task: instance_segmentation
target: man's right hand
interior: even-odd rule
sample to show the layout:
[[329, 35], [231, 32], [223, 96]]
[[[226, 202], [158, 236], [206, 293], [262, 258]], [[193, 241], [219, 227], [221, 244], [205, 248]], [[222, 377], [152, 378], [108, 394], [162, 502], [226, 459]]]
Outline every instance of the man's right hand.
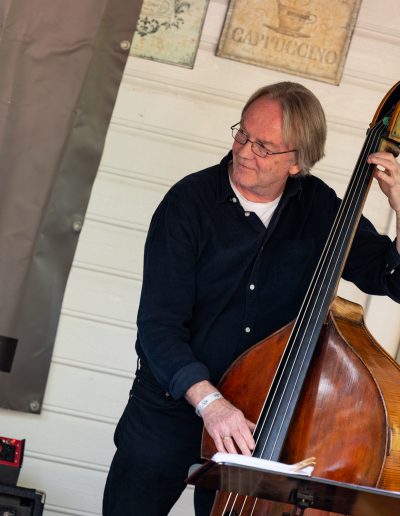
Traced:
[[245, 455], [250, 455], [255, 446], [255, 444], [252, 433], [255, 428], [255, 424], [245, 418], [244, 414], [227, 400], [223, 398], [214, 402], [204, 409], [202, 416], [205, 428], [213, 439], [218, 451], [232, 453], [241, 453]]
[[[244, 414], [227, 400], [223, 398], [214, 401], [204, 408], [202, 412], [202, 416], [205, 428], [214, 441], [218, 452], [241, 453], [245, 455], [250, 455], [255, 446], [255, 442], [252, 433], [255, 428], [255, 424], [245, 418]], [[215, 387], [210, 383], [206, 381], [202, 381], [192, 386], [187, 392], [185, 398], [195, 407], [206, 396], [211, 393], [216, 391]]]

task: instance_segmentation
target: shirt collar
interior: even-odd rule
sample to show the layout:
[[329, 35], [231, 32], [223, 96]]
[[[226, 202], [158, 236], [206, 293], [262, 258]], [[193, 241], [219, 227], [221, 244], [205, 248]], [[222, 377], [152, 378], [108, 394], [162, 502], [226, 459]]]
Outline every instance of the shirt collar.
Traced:
[[232, 151], [228, 151], [230, 152], [221, 160], [218, 173], [219, 175], [217, 197], [217, 202], [222, 203], [228, 199], [232, 198], [234, 193], [230, 185], [229, 178], [228, 168], [229, 164], [232, 160]]
[[[229, 152], [221, 161], [219, 167], [219, 176], [217, 198], [217, 202], [220, 203], [224, 202], [228, 199], [231, 199], [234, 194], [229, 181], [229, 177], [228, 168], [229, 164], [232, 160], [232, 151]], [[290, 176], [287, 181], [285, 187], [282, 198], [288, 198], [297, 194], [300, 199], [302, 188], [302, 182], [299, 177], [294, 177]]]

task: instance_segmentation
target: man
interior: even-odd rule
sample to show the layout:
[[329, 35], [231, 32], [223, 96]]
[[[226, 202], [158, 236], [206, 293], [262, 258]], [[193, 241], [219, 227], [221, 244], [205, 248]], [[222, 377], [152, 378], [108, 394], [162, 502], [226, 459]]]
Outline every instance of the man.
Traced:
[[[167, 515], [185, 486], [184, 481], [191, 464], [199, 462], [200, 441], [203, 424], [215, 442], [217, 450], [250, 454], [255, 445], [252, 434], [255, 425], [218, 392], [216, 385], [229, 365], [249, 347], [295, 318], [322, 250], [340, 202], [331, 188], [309, 174], [310, 168], [323, 156], [326, 133], [325, 117], [319, 102], [312, 93], [301, 85], [287, 82], [268, 86], [257, 91], [244, 106], [240, 122], [232, 127], [233, 149], [218, 165], [186, 177], [170, 189], [153, 216], [145, 249], [143, 288], [138, 316], [137, 350], [139, 366], [127, 406], [116, 430], [115, 439], [117, 450], [110, 471], [104, 496], [104, 515]], [[370, 222], [362, 217], [343, 275], [369, 294], [385, 294], [400, 303], [400, 238], [393, 242], [377, 233]], [[397, 216], [397, 232], [400, 236], [400, 166], [391, 154], [379, 152], [369, 156], [368, 161], [385, 169], [376, 173], [376, 177]], [[196, 514], [209, 515], [212, 491], [195, 494]]]

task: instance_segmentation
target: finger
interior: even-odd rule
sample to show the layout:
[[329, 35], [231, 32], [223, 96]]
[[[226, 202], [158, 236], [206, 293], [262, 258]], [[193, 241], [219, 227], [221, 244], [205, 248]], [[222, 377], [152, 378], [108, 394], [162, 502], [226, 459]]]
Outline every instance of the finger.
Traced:
[[252, 451], [255, 447], [255, 442], [252, 433], [255, 427], [255, 424], [248, 420], [244, 418], [244, 422], [237, 428], [232, 432], [232, 436], [235, 442], [237, 448], [239, 448], [240, 452], [245, 455], [251, 455]]
[[233, 433], [231, 429], [227, 425], [223, 425], [223, 428], [219, 427], [214, 428], [212, 434], [213, 439], [215, 443], [217, 450], [221, 452], [238, 453], [234, 444], [234, 438], [232, 437]]
[[215, 436], [213, 439], [216, 446], [217, 451], [220, 452], [226, 452], [224, 441], [220, 436]]
[[233, 436], [237, 447], [243, 455], [247, 455], [250, 456], [252, 452], [253, 446], [247, 442], [247, 441], [243, 436], [243, 435], [239, 433], [235, 433]]
[[230, 436], [226, 436], [222, 438], [222, 440], [225, 450], [229, 453], [237, 453], [237, 450], [234, 443], [234, 438]]
[[385, 163], [381, 160], [379, 160], [379, 163], [375, 162], [370, 163], [375, 167], [373, 168], [374, 175], [391, 175], [392, 171], [392, 167], [390, 163]]
[[395, 161], [395, 156], [393, 152], [383, 151], [379, 151], [374, 153], [373, 153], [368, 156], [368, 162], [372, 162], [376, 160], [386, 160], [387, 162], [391, 162]]
[[384, 183], [389, 186], [393, 186], [397, 183], [396, 182], [395, 178], [391, 175], [389, 171], [385, 169], [385, 171], [377, 170], [374, 173], [374, 177], [380, 184]]
[[380, 170], [384, 169], [388, 169], [394, 165], [395, 165], [396, 161], [393, 155], [389, 153], [374, 153], [376, 154], [371, 154], [368, 158], [367, 162], [373, 165]]
[[246, 422], [251, 432], [254, 432], [256, 425], [256, 424], [251, 421], [247, 419], [246, 418]]

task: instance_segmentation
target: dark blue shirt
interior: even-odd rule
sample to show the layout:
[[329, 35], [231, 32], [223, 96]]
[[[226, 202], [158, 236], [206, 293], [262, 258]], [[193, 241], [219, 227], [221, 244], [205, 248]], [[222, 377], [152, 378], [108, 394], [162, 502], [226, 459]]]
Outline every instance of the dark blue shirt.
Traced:
[[[182, 398], [190, 385], [207, 379], [216, 384], [230, 364], [250, 346], [295, 319], [328, 235], [340, 202], [334, 191], [318, 178], [311, 176], [289, 178], [278, 206], [267, 229], [256, 214], [244, 211], [231, 188], [228, 175], [229, 154], [219, 164], [186, 177], [173, 186], [162, 201], [152, 219], [145, 247], [143, 286], [138, 316], [137, 354], [148, 364], [160, 385], [176, 399]], [[389, 237], [379, 235], [368, 219], [362, 217], [343, 274], [344, 278], [351, 281], [367, 294], [386, 295], [400, 303], [400, 257]]]

